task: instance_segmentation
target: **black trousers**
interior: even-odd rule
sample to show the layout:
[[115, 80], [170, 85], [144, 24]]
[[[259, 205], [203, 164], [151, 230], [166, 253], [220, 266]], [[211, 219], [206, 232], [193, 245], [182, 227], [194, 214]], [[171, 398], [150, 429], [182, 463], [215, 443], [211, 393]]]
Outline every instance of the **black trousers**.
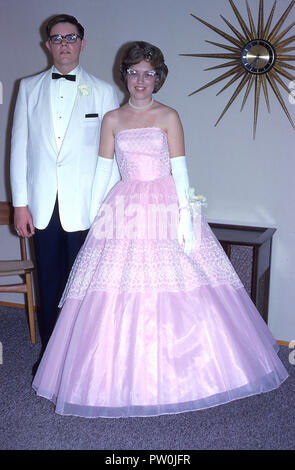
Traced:
[[51, 219], [47, 227], [43, 230], [35, 229], [34, 242], [39, 294], [39, 312], [38, 319], [40, 336], [43, 348], [45, 347], [51, 335], [59, 313], [58, 305], [67, 281], [72, 266], [77, 255], [87, 236], [88, 230], [72, 232], [67, 232], [62, 228], [59, 217], [58, 206], [58, 202], [56, 202]]

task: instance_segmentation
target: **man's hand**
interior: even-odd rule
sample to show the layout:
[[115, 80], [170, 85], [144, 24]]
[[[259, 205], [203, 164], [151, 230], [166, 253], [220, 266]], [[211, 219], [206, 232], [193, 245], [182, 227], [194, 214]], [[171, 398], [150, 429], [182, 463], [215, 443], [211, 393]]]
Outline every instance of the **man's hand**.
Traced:
[[29, 209], [25, 206], [22, 207], [15, 207], [14, 210], [14, 225], [17, 233], [20, 237], [29, 238], [34, 235], [34, 229], [33, 220]]

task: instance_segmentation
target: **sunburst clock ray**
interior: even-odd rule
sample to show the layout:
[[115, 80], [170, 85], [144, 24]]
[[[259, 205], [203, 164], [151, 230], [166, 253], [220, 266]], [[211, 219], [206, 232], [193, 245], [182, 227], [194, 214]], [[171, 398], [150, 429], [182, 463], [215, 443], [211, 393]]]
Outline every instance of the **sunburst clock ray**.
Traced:
[[253, 128], [253, 138], [255, 139], [256, 133], [260, 98], [262, 89], [267, 108], [270, 113], [269, 95], [268, 90], [272, 90], [294, 130], [295, 126], [280, 91], [278, 85], [290, 94], [290, 90], [282, 79], [284, 77], [291, 81], [295, 80], [295, 76], [288, 72], [295, 70], [295, 66], [289, 63], [295, 61], [295, 55], [287, 54], [295, 50], [295, 44], [291, 45], [295, 40], [295, 34], [285, 38], [286, 34], [294, 27], [295, 20], [283, 30], [281, 29], [295, 3], [295, 0], [292, 0], [288, 6], [271, 29], [277, 1], [275, 0], [265, 24], [264, 22], [264, 0], [259, 0], [258, 17], [256, 26], [247, 0], [245, 0], [248, 19], [248, 25], [232, 0], [228, 0], [241, 29], [239, 32], [227, 19], [220, 15], [222, 19], [230, 29], [234, 35], [229, 34], [198, 17], [193, 14], [191, 16], [228, 41], [231, 45], [210, 41], [205, 41], [228, 52], [217, 53], [199, 53], [179, 54], [182, 56], [199, 57], [219, 59], [226, 59], [227, 61], [204, 70], [212, 70], [231, 67], [230, 69], [191, 93], [191, 96], [225, 79], [230, 79], [226, 84], [217, 94], [218, 95], [241, 78], [232, 95], [215, 124], [216, 126], [240, 93], [246, 87], [241, 108], [241, 112], [254, 85], [254, 105]]

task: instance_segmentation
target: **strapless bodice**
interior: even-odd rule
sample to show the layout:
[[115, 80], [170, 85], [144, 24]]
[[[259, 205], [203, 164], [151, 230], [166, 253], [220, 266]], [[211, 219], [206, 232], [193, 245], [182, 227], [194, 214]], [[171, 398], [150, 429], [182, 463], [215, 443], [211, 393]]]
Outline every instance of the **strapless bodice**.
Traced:
[[142, 128], [126, 129], [121, 131], [116, 135], [115, 142], [115, 149], [118, 166], [121, 174], [122, 180], [135, 180], [148, 181], [160, 178], [170, 174], [170, 164], [169, 151], [166, 132], [159, 128], [153, 126], [148, 128]]

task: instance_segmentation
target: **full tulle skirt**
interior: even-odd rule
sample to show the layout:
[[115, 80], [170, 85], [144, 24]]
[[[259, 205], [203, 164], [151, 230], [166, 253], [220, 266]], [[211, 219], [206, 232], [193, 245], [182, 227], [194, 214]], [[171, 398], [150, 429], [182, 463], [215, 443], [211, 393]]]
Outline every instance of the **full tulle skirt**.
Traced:
[[[168, 176], [153, 182], [119, 182], [105, 200], [107, 207], [99, 212], [74, 265], [61, 302], [62, 310], [33, 382], [33, 387], [37, 394], [52, 401], [58, 414], [90, 418], [103, 417], [153, 416], [164, 414], [186, 412], [210, 407], [275, 389], [287, 378], [288, 374], [277, 355], [278, 346], [271, 333], [246, 292], [223, 250], [202, 216], [195, 227], [199, 243], [194, 252], [187, 256], [171, 231], [171, 236], [162, 236], [166, 229], [159, 225], [161, 218], [153, 219], [154, 227], [147, 211], [134, 211], [137, 203], [146, 209], [152, 203], [165, 208], [178, 202], [172, 177]], [[166, 213], [164, 218], [170, 231], [173, 224]], [[135, 212], [140, 224], [130, 224]]]
[[257, 313], [244, 288], [237, 290], [227, 286], [216, 287], [202, 286], [190, 292], [182, 293], [139, 294], [122, 293], [116, 296], [106, 292], [92, 293], [82, 301], [74, 299], [67, 300], [39, 367], [33, 386], [37, 393], [56, 403], [56, 413], [86, 417], [112, 417], [145, 416], [189, 411], [210, 407], [255, 394], [269, 391], [279, 386], [286, 379], [287, 374], [276, 353], [277, 346], [263, 320]]

